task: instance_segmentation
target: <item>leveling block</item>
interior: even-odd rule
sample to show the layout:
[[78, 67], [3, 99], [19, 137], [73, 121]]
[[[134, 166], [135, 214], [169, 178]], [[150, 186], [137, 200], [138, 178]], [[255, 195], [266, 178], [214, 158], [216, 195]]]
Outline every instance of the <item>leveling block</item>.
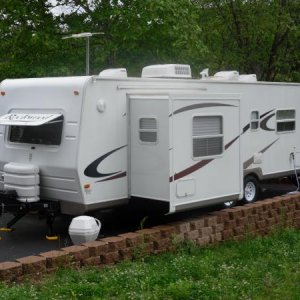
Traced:
[[14, 231], [14, 228], [12, 228], [2, 227], [1, 229], [0, 227], [0, 232], [10, 232]]
[[[0, 232], [11, 232], [15, 229], [11, 228], [2, 227], [1, 229], [0, 227]], [[0, 237], [0, 242], [2, 239], [2, 237]]]
[[45, 236], [48, 241], [57, 241], [59, 238], [60, 237], [55, 235], [53, 236], [49, 236], [47, 235]]

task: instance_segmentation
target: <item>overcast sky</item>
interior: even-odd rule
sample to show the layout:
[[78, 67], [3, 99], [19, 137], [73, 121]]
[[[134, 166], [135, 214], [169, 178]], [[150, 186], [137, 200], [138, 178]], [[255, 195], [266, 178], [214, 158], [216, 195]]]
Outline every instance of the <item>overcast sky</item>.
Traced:
[[[55, 7], [50, 11], [55, 15], [60, 15], [62, 13], [67, 13], [72, 11], [73, 10], [69, 7], [65, 6], [59, 6]], [[56, 0], [48, 0], [48, 3], [52, 4], [54, 6], [58, 3], [57, 2]]]

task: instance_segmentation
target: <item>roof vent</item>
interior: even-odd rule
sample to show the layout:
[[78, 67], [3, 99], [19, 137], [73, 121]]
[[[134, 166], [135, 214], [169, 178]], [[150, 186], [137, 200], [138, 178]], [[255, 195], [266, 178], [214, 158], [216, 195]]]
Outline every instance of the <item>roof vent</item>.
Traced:
[[107, 69], [100, 72], [99, 75], [101, 77], [106, 77], [123, 78], [127, 78], [127, 72], [126, 68], [110, 68], [112, 69]]
[[242, 74], [244, 75], [239, 75], [239, 81], [244, 82], [257, 82], [257, 78], [256, 74]]
[[222, 72], [218, 72], [212, 77], [209, 79], [220, 80], [234, 80], [238, 81], [239, 79], [239, 72], [237, 71], [220, 71]]
[[200, 72], [201, 78], [202, 79], [207, 79], [209, 76], [209, 69], [207, 68], [205, 69], [204, 69]]
[[160, 65], [153, 65], [144, 67], [142, 71], [142, 78], [190, 78], [192, 77], [191, 73], [191, 69], [189, 65], [173, 64], [162, 64]]

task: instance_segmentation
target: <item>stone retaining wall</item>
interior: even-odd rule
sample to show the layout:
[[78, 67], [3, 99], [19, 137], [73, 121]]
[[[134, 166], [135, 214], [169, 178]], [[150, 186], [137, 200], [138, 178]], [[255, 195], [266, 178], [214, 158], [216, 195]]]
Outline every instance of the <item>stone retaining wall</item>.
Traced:
[[250, 235], [265, 235], [276, 227], [293, 227], [300, 228], [300, 194], [277, 197], [245, 205], [213, 212], [201, 217], [188, 219], [159, 226], [118, 235], [87, 243], [63, 248], [59, 250], [49, 251], [38, 255], [21, 258], [14, 262], [6, 262], [0, 263], [0, 280], [9, 282], [21, 280], [25, 277], [33, 277], [52, 272], [61, 267], [104, 266], [114, 264], [124, 260], [129, 260], [150, 254], [156, 254], [174, 250], [179, 243], [186, 240], [190, 240], [201, 246], [220, 243], [227, 240], [240, 240]]

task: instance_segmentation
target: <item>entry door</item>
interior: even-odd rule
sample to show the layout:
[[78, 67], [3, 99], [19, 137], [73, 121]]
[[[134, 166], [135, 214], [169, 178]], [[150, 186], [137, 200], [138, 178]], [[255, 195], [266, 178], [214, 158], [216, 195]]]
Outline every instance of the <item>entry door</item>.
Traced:
[[129, 169], [130, 174], [129, 181], [129, 189], [130, 195], [140, 197], [159, 200], [169, 200], [169, 97], [165, 96], [131, 96], [129, 99], [129, 130], [130, 134], [129, 139], [130, 150]]

